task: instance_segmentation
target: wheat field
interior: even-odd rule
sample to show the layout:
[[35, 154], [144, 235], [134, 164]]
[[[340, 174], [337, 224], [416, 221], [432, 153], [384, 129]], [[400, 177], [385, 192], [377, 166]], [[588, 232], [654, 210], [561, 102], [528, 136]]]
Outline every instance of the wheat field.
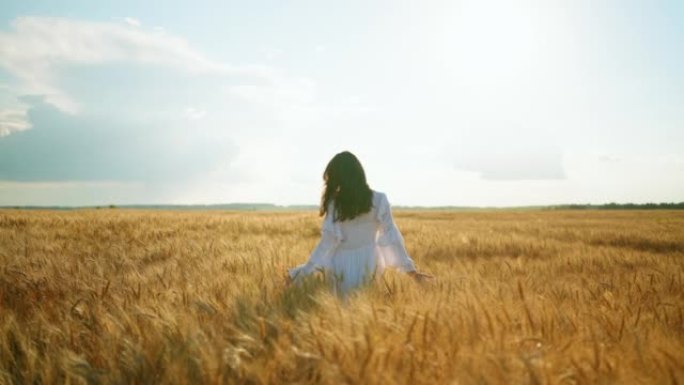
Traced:
[[320, 220], [314, 212], [178, 212], [111, 209], [63, 211], [0, 211], [0, 384], [610, 384], [684, 384], [684, 211], [571, 211], [395, 212], [395, 219], [406, 240], [407, 248], [421, 270], [437, 276], [427, 284], [419, 284], [392, 270], [344, 303], [331, 295], [318, 277], [301, 285], [287, 286], [283, 276], [286, 268], [305, 261], [320, 235]]

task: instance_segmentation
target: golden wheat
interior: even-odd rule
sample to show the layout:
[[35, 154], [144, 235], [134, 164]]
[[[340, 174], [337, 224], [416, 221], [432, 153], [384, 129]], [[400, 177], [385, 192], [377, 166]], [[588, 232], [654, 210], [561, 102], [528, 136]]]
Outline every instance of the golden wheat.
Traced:
[[0, 210], [0, 384], [208, 384], [239, 383], [262, 384], [294, 383], [305, 384], [503, 384], [684, 383], [684, 213], [672, 211], [589, 211], [397, 212], [396, 220], [405, 237], [408, 250], [421, 269], [437, 276], [434, 281], [421, 286], [400, 274], [388, 272], [373, 285], [342, 303], [330, 295], [321, 281], [312, 279], [299, 286], [285, 286], [284, 269], [305, 261], [320, 235], [320, 221], [314, 213], [166, 212], [122, 210], [91, 210], [60, 212], [33, 212]]

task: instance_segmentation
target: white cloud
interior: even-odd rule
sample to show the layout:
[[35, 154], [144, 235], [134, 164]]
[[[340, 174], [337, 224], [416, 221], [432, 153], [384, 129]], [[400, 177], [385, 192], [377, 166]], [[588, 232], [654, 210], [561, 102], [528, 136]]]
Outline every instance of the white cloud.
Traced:
[[307, 78], [289, 79], [279, 76], [269, 83], [259, 85], [253, 84], [230, 86], [226, 88], [227, 95], [231, 98], [243, 101], [255, 106], [266, 109], [271, 114], [275, 114], [276, 118], [282, 121], [298, 122], [309, 121], [318, 117], [318, 111], [315, 104], [317, 91], [315, 82]]
[[4, 109], [0, 110], [0, 137], [6, 136], [16, 132], [22, 131], [31, 128], [31, 124], [28, 119], [26, 108], [12, 108], [10, 109]]
[[556, 148], [513, 148], [515, 149], [485, 153], [474, 153], [457, 155], [456, 167], [463, 170], [479, 172], [482, 179], [496, 181], [523, 180], [557, 180], [566, 178], [563, 166], [563, 153]]
[[295, 104], [301, 105], [311, 103], [315, 98], [316, 89], [315, 88], [315, 83], [307, 79], [300, 79], [298, 80], [285, 82], [281, 81], [276, 84], [260, 85], [242, 85], [232, 86], [228, 88], [228, 94], [256, 104], [275, 106]]
[[289, 78], [274, 72], [272, 80], [266, 84], [254, 84], [230, 86], [225, 89], [227, 96], [233, 100], [239, 100], [266, 110], [269, 116], [273, 116], [281, 122], [288, 122], [300, 125], [306, 123], [319, 122], [324, 119], [329, 119], [354, 116], [377, 111], [377, 107], [360, 97], [355, 96], [332, 102], [320, 101], [317, 83], [308, 78]]
[[283, 49], [275, 48], [264, 48], [260, 49], [260, 51], [264, 56], [267, 60], [271, 61], [276, 59], [280, 57], [284, 54], [284, 50]]
[[129, 25], [136, 27], [140, 27], [141, 26], [141, 22], [137, 19], [130, 17], [125, 17], [123, 21]]
[[93, 22], [51, 17], [19, 17], [12, 22], [12, 31], [0, 33], [0, 66], [20, 80], [20, 89], [16, 90], [18, 95], [34, 94], [43, 95], [46, 102], [67, 113], [78, 113], [80, 104], [59, 87], [59, 72], [63, 67], [73, 65], [96, 65], [109, 62], [122, 61], [165, 66], [192, 73], [212, 73], [241, 76], [249, 76], [268, 80], [270, 73], [269, 68], [259, 67], [236, 67], [213, 61], [192, 48], [185, 39], [167, 34], [155, 29], [148, 30], [140, 27], [139, 21], [131, 18], [125, 18], [126, 24], [110, 22]]
[[598, 159], [599, 161], [604, 162], [620, 162], [622, 159], [618, 156], [613, 155], [609, 154], [603, 154], [598, 157]]
[[207, 112], [206, 110], [194, 107], [187, 107], [185, 111], [184, 115], [186, 119], [193, 120], [197, 120], [201, 119], [205, 117]]
[[570, 151], [565, 154], [564, 162], [566, 167], [568, 180], [572, 182], [576, 189], [572, 195], [575, 201], [596, 202], [634, 202], [638, 203], [651, 202], [680, 202], [684, 193], [684, 157], [674, 153], [643, 153], [639, 154], [629, 153], [619, 153], [611, 156], [620, 161], [606, 161], [601, 153], [595, 153], [575, 151]]

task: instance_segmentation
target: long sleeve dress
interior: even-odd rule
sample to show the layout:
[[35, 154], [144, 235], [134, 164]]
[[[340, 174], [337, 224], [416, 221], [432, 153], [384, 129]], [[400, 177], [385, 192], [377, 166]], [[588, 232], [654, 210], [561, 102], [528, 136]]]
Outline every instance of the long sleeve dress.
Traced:
[[339, 295], [344, 296], [352, 290], [369, 282], [377, 275], [381, 275], [386, 268], [394, 268], [403, 272], [416, 271], [415, 263], [406, 251], [403, 238], [393, 219], [389, 202], [385, 194], [373, 190], [372, 208], [369, 212], [346, 221], [334, 221], [334, 207], [331, 203], [323, 222], [321, 238], [305, 263], [287, 270], [291, 278], [296, 281], [317, 271], [324, 271], [332, 280], [334, 291]]

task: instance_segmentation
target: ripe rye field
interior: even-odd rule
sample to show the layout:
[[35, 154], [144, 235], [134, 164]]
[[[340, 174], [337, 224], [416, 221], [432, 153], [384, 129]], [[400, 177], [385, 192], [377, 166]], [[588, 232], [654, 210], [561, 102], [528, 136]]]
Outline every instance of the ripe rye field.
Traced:
[[420, 286], [404, 275], [388, 272], [372, 287], [343, 304], [312, 280], [304, 287], [285, 287], [284, 268], [306, 261], [320, 234], [320, 220], [315, 213], [173, 212], [121, 210], [89, 210], [64, 212], [0, 210], [0, 384], [282, 384], [684, 384], [684, 211], [577, 211], [395, 212], [395, 219], [404, 236], [408, 250], [421, 269], [436, 276], [434, 281]]

